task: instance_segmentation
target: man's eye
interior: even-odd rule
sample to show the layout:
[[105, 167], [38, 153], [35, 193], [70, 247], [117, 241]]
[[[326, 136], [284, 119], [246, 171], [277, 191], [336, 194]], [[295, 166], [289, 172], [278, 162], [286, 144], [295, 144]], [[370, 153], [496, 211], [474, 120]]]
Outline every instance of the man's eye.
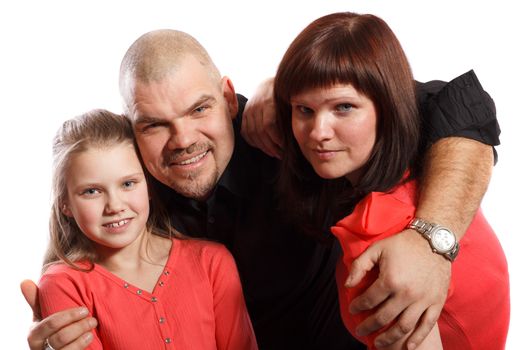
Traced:
[[201, 113], [207, 110], [208, 108], [208, 106], [207, 106], [203, 105], [205, 106], [200, 106], [194, 109], [194, 112], [199, 113]]
[[160, 126], [160, 123], [149, 123], [151, 124], [146, 124], [142, 129], [143, 131], [147, 131], [155, 128]]

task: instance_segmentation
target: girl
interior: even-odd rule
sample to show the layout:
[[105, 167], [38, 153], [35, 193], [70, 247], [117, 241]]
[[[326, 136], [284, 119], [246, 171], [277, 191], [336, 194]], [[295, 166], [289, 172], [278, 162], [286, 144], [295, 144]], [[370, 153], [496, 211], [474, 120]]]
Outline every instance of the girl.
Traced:
[[103, 110], [94, 110], [79, 117], [66, 121], [55, 137], [53, 149], [54, 160], [53, 203], [50, 224], [51, 238], [44, 265], [44, 273], [39, 284], [39, 296], [43, 317], [67, 308], [84, 305], [99, 322], [89, 349], [257, 349], [256, 342], [245, 304], [234, 260], [224, 246], [215, 243], [185, 239], [172, 230], [153, 193], [149, 193], [145, 175], [134, 144], [132, 128], [127, 119]]
[[[332, 231], [340, 241], [344, 255], [338, 264], [337, 277], [342, 318], [348, 330], [373, 349], [377, 332], [364, 336], [358, 334], [357, 327], [370, 313], [349, 314], [349, 303], [360, 294], [377, 278], [377, 270], [371, 270], [356, 288], [344, 287], [351, 263], [371, 244], [408, 228], [415, 229], [430, 240], [431, 247], [445, 259], [452, 262], [452, 278], [446, 303], [435, 327], [419, 349], [504, 349], [509, 320], [509, 295], [508, 274], [505, 256], [493, 231], [479, 211], [461, 241], [461, 251], [451, 231], [414, 218], [419, 172], [419, 129], [414, 82], [408, 62], [397, 39], [385, 22], [374, 16], [349, 13], [336, 13], [318, 19], [305, 28], [292, 43], [283, 57], [276, 74], [274, 91], [279, 128], [284, 138], [281, 184], [285, 208], [289, 208], [291, 216], [308, 232], [322, 232], [327, 207], [334, 218]], [[406, 345], [407, 336], [389, 348], [398, 349]], [[470, 84], [480, 84], [474, 79]]]

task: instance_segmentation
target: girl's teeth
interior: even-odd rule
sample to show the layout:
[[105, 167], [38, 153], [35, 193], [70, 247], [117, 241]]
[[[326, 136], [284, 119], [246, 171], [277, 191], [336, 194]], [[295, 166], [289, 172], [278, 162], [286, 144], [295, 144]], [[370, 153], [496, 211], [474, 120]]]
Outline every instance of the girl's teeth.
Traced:
[[117, 227], [121, 226], [127, 223], [129, 221], [127, 220], [121, 220], [121, 221], [113, 223], [108, 224], [107, 226], [110, 227], [114, 228]]

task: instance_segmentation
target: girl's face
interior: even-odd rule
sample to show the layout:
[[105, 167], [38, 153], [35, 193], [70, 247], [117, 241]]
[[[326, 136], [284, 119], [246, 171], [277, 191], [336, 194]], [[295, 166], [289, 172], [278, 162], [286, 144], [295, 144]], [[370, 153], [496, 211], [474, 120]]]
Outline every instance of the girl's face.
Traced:
[[121, 249], [141, 240], [137, 239], [144, 234], [149, 212], [149, 198], [145, 176], [132, 144], [126, 142], [102, 148], [93, 147], [72, 156], [67, 171], [67, 199], [63, 209], [64, 214], [73, 218], [84, 234], [100, 248]]
[[292, 114], [292, 127], [294, 136], [303, 154], [319, 176], [326, 179], [333, 179], [346, 176], [352, 183], [356, 184], [361, 174], [362, 168], [369, 158], [376, 139], [376, 123], [377, 117], [373, 102], [364, 95], [358, 93], [351, 84], [340, 84], [327, 88], [317, 88], [305, 91], [291, 98]]

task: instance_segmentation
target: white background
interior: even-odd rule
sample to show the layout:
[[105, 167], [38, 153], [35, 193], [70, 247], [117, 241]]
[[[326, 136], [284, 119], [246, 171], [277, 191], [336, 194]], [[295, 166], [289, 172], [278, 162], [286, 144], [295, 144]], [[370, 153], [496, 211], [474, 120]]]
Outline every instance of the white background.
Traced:
[[504, 1], [493, 2], [437, 1], [430, 2], [380, 1], [256, 1], [163, 1], [35, 1], [4, 1], [0, 6], [0, 181], [0, 212], [2, 241], [0, 256], [2, 288], [0, 300], [0, 348], [24, 349], [26, 336], [31, 320], [30, 312], [19, 291], [19, 282], [24, 278], [38, 279], [42, 257], [47, 241], [47, 223], [49, 208], [51, 138], [62, 121], [93, 108], [104, 108], [121, 113], [118, 89], [118, 71], [121, 58], [130, 44], [140, 35], [150, 30], [162, 28], [180, 29], [194, 35], [209, 51], [222, 73], [231, 77], [239, 92], [250, 96], [258, 82], [272, 75], [287, 46], [303, 27], [316, 18], [334, 11], [350, 11], [377, 14], [389, 23], [405, 48], [417, 79], [422, 81], [434, 79], [448, 80], [470, 69], [475, 70], [482, 84], [495, 100], [502, 130], [499, 162], [495, 168], [489, 190], [482, 204], [486, 215], [498, 234], [506, 252], [511, 274], [512, 317], [507, 349], [524, 349], [519, 333], [525, 323], [524, 283], [518, 268], [525, 263], [523, 218], [524, 178], [522, 167], [524, 144], [523, 107], [525, 74], [524, 34], [525, 28], [522, 12]]

